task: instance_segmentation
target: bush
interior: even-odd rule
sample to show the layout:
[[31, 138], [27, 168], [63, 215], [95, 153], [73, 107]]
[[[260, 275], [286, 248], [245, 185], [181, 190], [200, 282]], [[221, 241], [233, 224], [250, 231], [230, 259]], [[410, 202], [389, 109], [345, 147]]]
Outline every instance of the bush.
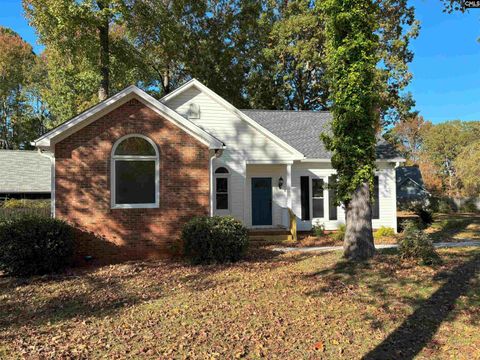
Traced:
[[325, 226], [319, 222], [318, 223], [318, 220], [316, 224], [312, 226], [312, 232], [313, 232], [315, 236], [320, 237], [324, 235], [325, 230]]
[[477, 207], [476, 203], [476, 199], [468, 199], [461, 205], [460, 210], [461, 212], [474, 213], [478, 212], [479, 210]]
[[248, 232], [241, 222], [229, 216], [227, 217], [213, 216], [215, 217], [197, 217], [192, 219], [183, 227], [182, 236], [185, 256], [194, 264], [203, 264], [233, 262], [238, 261], [244, 254], [248, 246]]
[[0, 269], [9, 275], [20, 276], [25, 276], [45, 274], [59, 271], [70, 265], [71, 260], [73, 253], [73, 230], [69, 225], [62, 221], [50, 218], [31, 216], [24, 217], [4, 222], [0, 226]]
[[417, 224], [413, 222], [406, 222], [402, 236], [399, 242], [399, 248], [398, 248], [401, 258], [406, 259], [418, 259], [422, 264], [429, 265], [440, 263], [440, 258], [433, 245], [433, 243], [429, 235], [423, 231], [419, 229]]
[[331, 234], [331, 237], [336, 241], [343, 241], [345, 236], [346, 229], [346, 225], [344, 224], [340, 224], [337, 230]]
[[374, 236], [379, 238], [382, 237], [390, 237], [395, 236], [395, 231], [394, 229], [390, 227], [382, 226], [376, 232], [375, 230]]
[[440, 198], [436, 197], [431, 199], [432, 204], [431, 206], [433, 211], [436, 212], [450, 214], [448, 213], [453, 213], [456, 211], [456, 207], [454, 203], [451, 199], [445, 198]]

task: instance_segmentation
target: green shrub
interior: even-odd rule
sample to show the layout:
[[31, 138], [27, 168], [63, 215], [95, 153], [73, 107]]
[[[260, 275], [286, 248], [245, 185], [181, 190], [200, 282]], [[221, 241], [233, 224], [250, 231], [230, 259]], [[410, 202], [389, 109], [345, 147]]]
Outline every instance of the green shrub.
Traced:
[[312, 232], [313, 232], [315, 236], [320, 237], [324, 235], [325, 231], [325, 226], [319, 222], [318, 222], [312, 226]]
[[69, 225], [62, 221], [50, 218], [30, 216], [20, 218], [4, 222], [0, 226], [0, 269], [9, 275], [20, 276], [24, 276], [37, 275], [56, 272], [60, 271], [70, 265], [71, 259], [73, 252], [73, 230]]
[[477, 208], [475, 199], [469, 199], [460, 207], [460, 211], [463, 212], [474, 213], [479, 212], [479, 209]]
[[244, 254], [248, 246], [248, 232], [241, 222], [229, 216], [225, 217], [216, 216], [212, 217], [197, 217], [192, 219], [183, 227], [182, 236], [185, 256], [194, 264], [203, 264], [233, 262], [238, 261]]
[[346, 229], [346, 225], [344, 224], [340, 224], [337, 230], [329, 235], [336, 241], [343, 241], [345, 236]]
[[425, 265], [430, 265], [439, 263], [441, 260], [433, 245], [433, 243], [429, 235], [420, 229], [415, 222], [406, 222], [403, 233], [400, 239], [398, 251], [402, 259], [416, 259]]
[[383, 226], [376, 230], [374, 234], [374, 235], [376, 238], [385, 237], [391, 237], [395, 235], [395, 231], [394, 229], [390, 227]]
[[446, 198], [441, 198], [435, 197], [431, 199], [431, 207], [434, 212], [444, 213], [449, 214], [449, 213], [453, 213], [456, 211], [456, 207], [454, 203], [450, 199]]

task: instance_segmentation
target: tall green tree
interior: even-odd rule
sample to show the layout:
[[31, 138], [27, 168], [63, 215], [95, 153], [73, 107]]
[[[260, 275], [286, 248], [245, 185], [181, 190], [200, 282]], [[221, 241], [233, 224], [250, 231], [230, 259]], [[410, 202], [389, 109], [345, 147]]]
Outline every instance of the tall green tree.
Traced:
[[41, 80], [42, 76], [40, 63], [31, 46], [27, 43], [16, 33], [8, 28], [0, 27], [0, 148], [14, 149], [21, 148], [28, 148], [31, 140], [42, 132], [45, 125], [46, 117], [42, 103], [39, 99], [36, 86]]
[[95, 103], [106, 98], [111, 92], [115, 92], [137, 79], [135, 59], [132, 55], [133, 47], [128, 42], [125, 29], [123, 12], [125, 8], [122, 0], [23, 0], [25, 15], [38, 34], [40, 43], [45, 45], [44, 59], [47, 69], [48, 83], [44, 90], [44, 95], [58, 124]]
[[265, 42], [264, 49], [261, 55], [261, 66], [253, 71], [248, 86], [250, 106], [271, 109], [322, 110], [328, 107], [328, 87], [326, 83], [324, 55], [324, 37], [323, 16], [320, 8], [313, 2], [309, 0], [294, 0], [290, 1], [281, 1], [269, 15], [266, 11], [266, 17], [274, 20], [266, 23], [271, 29]]
[[323, 5], [326, 18], [326, 57], [332, 105], [333, 120], [330, 134], [323, 134], [323, 139], [327, 148], [332, 152], [332, 165], [337, 171], [337, 181], [336, 188], [338, 199], [345, 204], [346, 214], [346, 232], [344, 240], [344, 256], [351, 260], [362, 260], [372, 257], [375, 251], [372, 232], [372, 214], [370, 194], [375, 168], [376, 127], [379, 117], [378, 108], [379, 98], [376, 78], [377, 70], [379, 41], [378, 30], [378, 8], [372, 0], [326, 0]]

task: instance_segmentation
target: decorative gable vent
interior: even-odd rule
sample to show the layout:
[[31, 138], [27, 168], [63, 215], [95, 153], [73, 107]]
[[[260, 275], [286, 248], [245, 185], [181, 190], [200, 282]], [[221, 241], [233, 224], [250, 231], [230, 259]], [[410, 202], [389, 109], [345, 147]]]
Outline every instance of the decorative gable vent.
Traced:
[[191, 119], [199, 119], [200, 117], [200, 107], [199, 105], [195, 103], [191, 103], [189, 107], [188, 114], [188, 118]]

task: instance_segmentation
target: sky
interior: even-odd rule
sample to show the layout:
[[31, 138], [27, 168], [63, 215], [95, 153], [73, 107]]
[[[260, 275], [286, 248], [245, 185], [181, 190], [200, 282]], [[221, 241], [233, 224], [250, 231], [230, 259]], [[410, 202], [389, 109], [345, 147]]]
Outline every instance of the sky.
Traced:
[[[435, 123], [453, 119], [468, 120], [480, 120], [480, 44], [478, 40], [480, 36], [480, 9], [473, 9], [466, 13], [447, 14], [442, 12], [442, 2], [438, 0], [409, 0], [411, 5], [415, 6], [417, 19], [422, 23], [419, 37], [413, 41], [412, 46], [415, 56], [410, 68], [414, 77], [408, 89], [413, 95], [416, 102], [416, 108], [424, 118]], [[34, 29], [30, 27], [23, 17], [23, 11], [20, 0], [0, 0], [0, 25], [12, 28], [34, 47], [37, 53], [41, 52], [42, 46], [36, 43], [36, 37]]]

